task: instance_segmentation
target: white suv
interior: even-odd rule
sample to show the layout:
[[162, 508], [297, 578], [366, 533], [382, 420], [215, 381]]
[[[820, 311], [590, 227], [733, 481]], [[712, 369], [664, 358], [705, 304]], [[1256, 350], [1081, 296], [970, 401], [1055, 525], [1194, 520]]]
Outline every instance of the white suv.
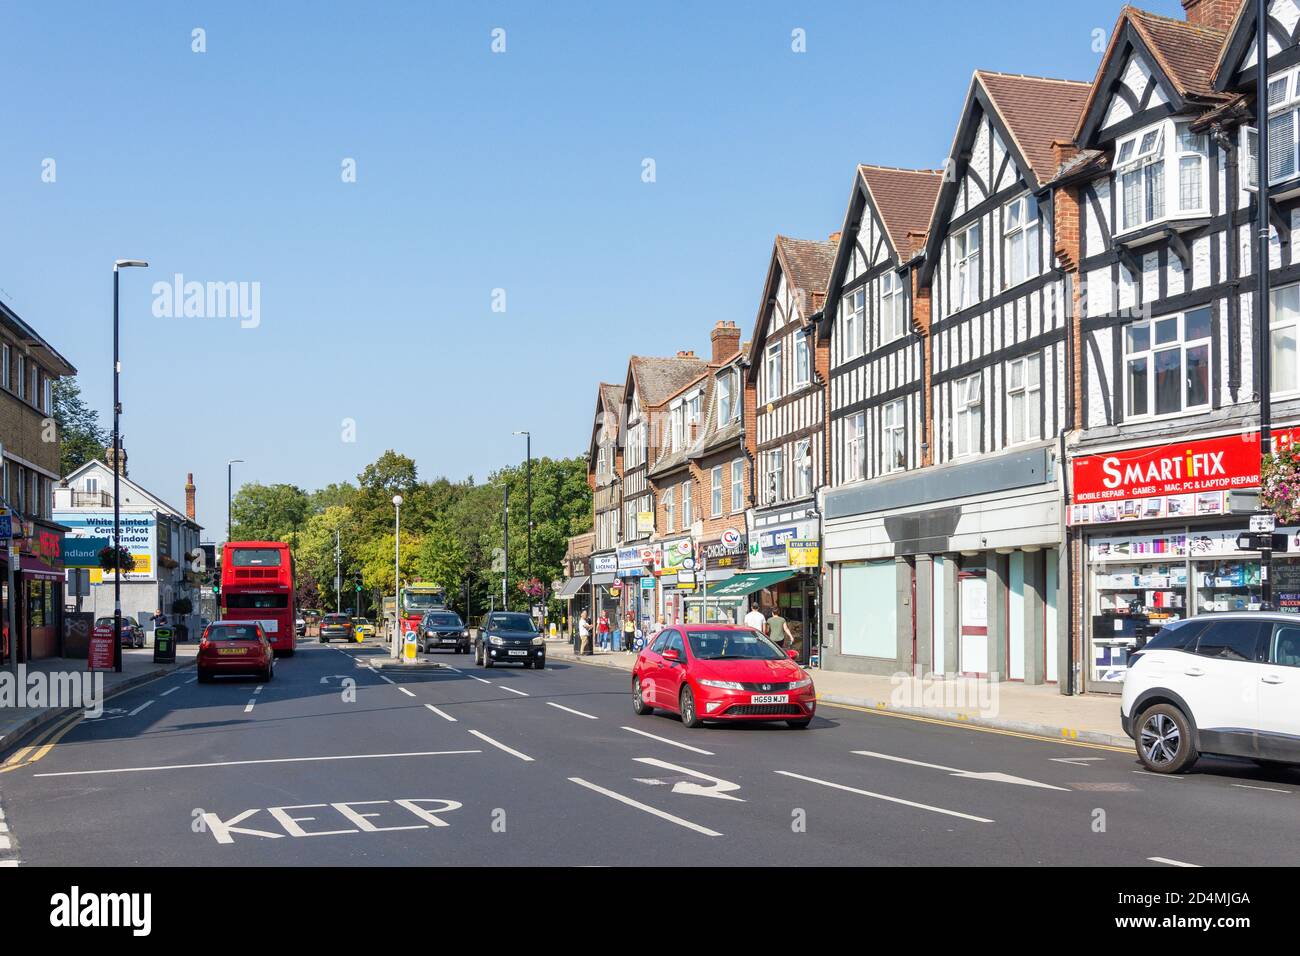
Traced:
[[1191, 767], [1202, 752], [1244, 757], [1267, 763], [1300, 764], [1300, 615], [1256, 612], [1203, 615], [1166, 626], [1130, 658], [1121, 701], [1121, 718], [1126, 733], [1135, 740], [1138, 756], [1149, 771], [1173, 774]]

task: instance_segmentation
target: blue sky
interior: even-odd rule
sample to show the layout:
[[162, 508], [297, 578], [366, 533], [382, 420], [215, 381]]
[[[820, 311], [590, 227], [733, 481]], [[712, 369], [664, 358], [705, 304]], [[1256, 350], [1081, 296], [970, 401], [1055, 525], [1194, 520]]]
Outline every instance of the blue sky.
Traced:
[[[316, 486], [353, 477], [390, 446], [415, 458], [423, 476], [479, 477], [524, 455], [514, 429], [531, 429], [535, 455], [567, 456], [585, 449], [598, 380], [622, 381], [628, 354], [705, 353], [714, 321], [735, 320], [750, 337], [774, 233], [821, 239], [839, 227], [856, 163], [936, 167], [945, 157], [973, 68], [1092, 80], [1098, 62], [1093, 31], [1110, 32], [1119, 2], [663, 3], [425, 3], [8, 3], [0, 11], [8, 95], [0, 106], [6, 137], [0, 156], [0, 295], [79, 368], [82, 393], [108, 419], [111, 399], [111, 261], [144, 257], [152, 268], [123, 272], [123, 429], [133, 477], [179, 505], [186, 472], [194, 471], [207, 536], [224, 537], [225, 460], [243, 457], [235, 478]], [[154, 317], [152, 286], [179, 273], [188, 281], [260, 283], [260, 325], [243, 329], [237, 319]], [[1143, 4], [1159, 14], [1182, 15], [1177, 0]], [[505, 29], [506, 53], [491, 53], [491, 30]], [[207, 53], [191, 52], [193, 28], [205, 29]], [[791, 52], [793, 29], [805, 30], [807, 53]], [[357, 182], [342, 183], [342, 162], [356, 160]], [[656, 182], [642, 182], [643, 159], [655, 160]], [[505, 289], [506, 312], [493, 312], [493, 289]], [[55, 160], [56, 182], [41, 182], [44, 160]], [[355, 442], [343, 441], [344, 419], [355, 420]]]

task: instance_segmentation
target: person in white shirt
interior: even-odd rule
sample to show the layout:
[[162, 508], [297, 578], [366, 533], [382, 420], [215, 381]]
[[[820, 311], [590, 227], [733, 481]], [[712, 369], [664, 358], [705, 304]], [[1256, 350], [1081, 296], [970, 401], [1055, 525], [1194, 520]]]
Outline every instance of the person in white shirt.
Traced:
[[752, 606], [750, 611], [744, 616], [744, 624], [762, 633], [765, 631], [765, 618], [756, 601]]

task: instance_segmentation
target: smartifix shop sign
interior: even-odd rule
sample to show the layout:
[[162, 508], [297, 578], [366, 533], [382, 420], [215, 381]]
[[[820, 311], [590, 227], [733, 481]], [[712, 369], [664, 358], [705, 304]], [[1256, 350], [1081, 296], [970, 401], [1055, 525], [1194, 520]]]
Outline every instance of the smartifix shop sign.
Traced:
[[[1078, 457], [1072, 461], [1072, 498], [1079, 503], [1214, 491], [1226, 491], [1256, 487], [1260, 482], [1260, 449], [1258, 432], [1125, 450], [1103, 455]], [[1300, 429], [1288, 429], [1273, 434], [1278, 445], [1288, 444], [1300, 434]]]

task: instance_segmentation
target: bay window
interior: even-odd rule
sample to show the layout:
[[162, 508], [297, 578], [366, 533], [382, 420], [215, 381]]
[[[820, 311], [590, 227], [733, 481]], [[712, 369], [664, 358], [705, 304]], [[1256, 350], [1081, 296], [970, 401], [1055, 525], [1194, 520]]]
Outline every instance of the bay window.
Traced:
[[904, 417], [905, 413], [905, 401], [896, 400], [885, 405], [882, 411], [883, 471], [888, 472], [906, 468], [907, 460], [904, 437], [905, 433]]
[[979, 301], [979, 291], [981, 236], [981, 226], [978, 221], [953, 236], [953, 254], [955, 277], [955, 295], [953, 301], [953, 310], [959, 310], [973, 305]]
[[859, 413], [845, 418], [845, 441], [844, 480], [849, 481], [860, 480], [866, 477], [865, 470], [866, 450], [865, 427], [865, 413]]
[[1208, 141], [1205, 134], [1193, 132], [1189, 123], [1164, 121], [1118, 141], [1115, 164], [1121, 216], [1121, 231], [1131, 231], [1157, 222], [1171, 215], [1195, 215], [1208, 213]]
[[1008, 414], [1008, 444], [1014, 444], [1041, 439], [1041, 355], [1034, 355], [1009, 362], [1006, 371]]
[[1300, 133], [1300, 71], [1292, 70], [1269, 80], [1267, 92], [1268, 104], [1268, 173], [1270, 185], [1295, 177], [1300, 168], [1297, 158], [1300, 143], [1297, 138]]
[[1297, 351], [1298, 329], [1300, 325], [1300, 285], [1294, 285], [1273, 289], [1270, 294], [1270, 307], [1271, 376], [1272, 390], [1274, 394], [1294, 392], [1300, 387], [1300, 378], [1297, 371]]
[[765, 372], [765, 400], [770, 402], [781, 397], [782, 391], [782, 343], [778, 341], [768, 346], [766, 351]]
[[882, 312], [882, 339], [887, 342], [903, 337], [907, 332], [906, 309], [906, 299], [904, 291], [904, 284], [898, 273], [891, 270], [884, 273], [881, 278]]
[[1135, 417], [1168, 415], [1208, 407], [1210, 388], [1210, 343], [1212, 324], [1211, 307], [1204, 307], [1179, 315], [1132, 323], [1124, 329], [1125, 377], [1124, 381], [1128, 416]]
[[1040, 235], [1040, 217], [1038, 201], [1032, 196], [1021, 196], [1008, 204], [1004, 212], [1004, 287], [1011, 287], [1041, 273]]
[[979, 373], [954, 382], [954, 455], [959, 457], [978, 453], [981, 449], [982, 423], [982, 378]]
[[841, 330], [843, 334], [842, 357], [847, 360], [861, 355], [864, 351], [865, 293], [863, 289], [859, 288], [845, 295], [842, 300], [841, 311]]

